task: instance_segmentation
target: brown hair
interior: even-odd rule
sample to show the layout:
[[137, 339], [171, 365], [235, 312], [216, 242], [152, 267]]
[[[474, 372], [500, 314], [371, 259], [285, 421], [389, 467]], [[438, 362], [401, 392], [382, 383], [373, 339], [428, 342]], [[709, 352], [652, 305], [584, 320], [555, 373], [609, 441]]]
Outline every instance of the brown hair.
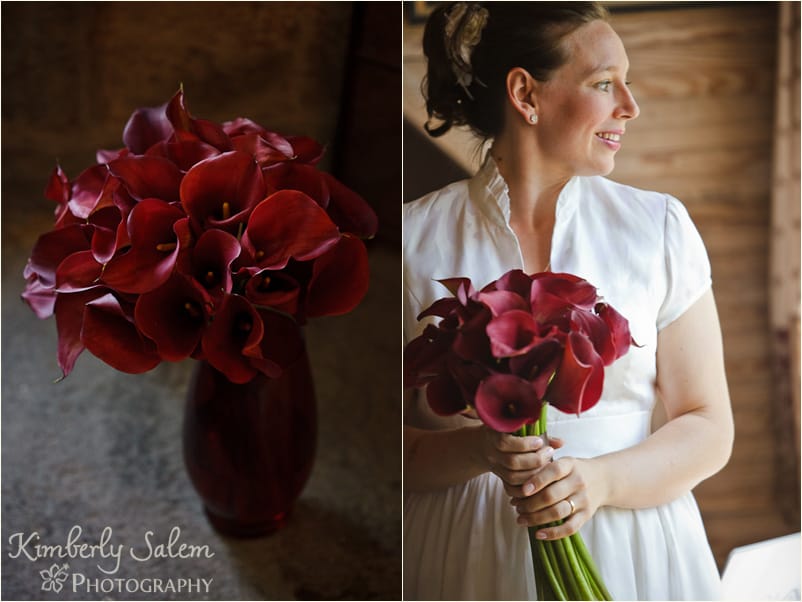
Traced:
[[[487, 20], [481, 31], [481, 38], [470, 54], [471, 83], [464, 87], [460, 85], [449, 57], [445, 31], [449, 16], [457, 3], [446, 4], [435, 9], [426, 23], [422, 46], [427, 60], [427, 73], [423, 85], [423, 93], [429, 118], [424, 128], [433, 138], [445, 134], [451, 127], [466, 125], [482, 138], [492, 138], [501, 133], [507, 74], [514, 67], [524, 67], [536, 80], [547, 81], [553, 71], [569, 59], [561, 43], [564, 37], [581, 26], [592, 21], [610, 19], [607, 10], [598, 2], [538, 2], [496, 2], [470, 3], [471, 10], [462, 11], [462, 21], [474, 11], [487, 10]], [[458, 32], [463, 23], [452, 23]], [[440, 125], [433, 125], [433, 118], [440, 121]]]

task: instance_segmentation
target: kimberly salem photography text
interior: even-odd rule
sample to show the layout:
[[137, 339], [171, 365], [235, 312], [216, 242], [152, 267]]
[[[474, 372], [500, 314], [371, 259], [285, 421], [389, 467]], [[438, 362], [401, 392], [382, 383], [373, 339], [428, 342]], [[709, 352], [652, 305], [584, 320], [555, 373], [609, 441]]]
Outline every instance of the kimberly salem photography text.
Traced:
[[[10, 558], [39, 564], [42, 590], [58, 592], [65, 587], [74, 591], [102, 593], [122, 592], [163, 593], [208, 593], [213, 578], [137, 578], [109, 577], [117, 574], [124, 562], [143, 563], [159, 559], [206, 559], [214, 557], [214, 553], [207, 544], [200, 545], [182, 541], [180, 527], [174, 525], [166, 538], [157, 536], [151, 529], [143, 532], [142, 540], [133, 545], [115, 543], [112, 528], [107, 526], [102, 531], [96, 543], [89, 543], [81, 526], [76, 525], [71, 528], [62, 542], [44, 542], [38, 532], [16, 532], [8, 538]], [[88, 558], [102, 575], [94, 576], [71, 570], [70, 562], [84, 565]]]

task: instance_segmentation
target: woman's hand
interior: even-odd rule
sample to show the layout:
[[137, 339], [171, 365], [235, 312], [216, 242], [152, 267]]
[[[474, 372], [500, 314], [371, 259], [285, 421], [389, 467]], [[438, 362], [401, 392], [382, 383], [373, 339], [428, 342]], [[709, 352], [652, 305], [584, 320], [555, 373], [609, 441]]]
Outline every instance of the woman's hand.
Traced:
[[511, 497], [511, 503], [519, 514], [518, 523], [527, 526], [540, 526], [563, 519], [563, 524], [538, 530], [536, 536], [540, 539], [559, 539], [578, 532], [582, 525], [588, 521], [603, 503], [605, 482], [600, 473], [593, 465], [593, 460], [564, 457], [549, 464], [534, 474], [519, 486], [507, 483], [505, 490]]
[[562, 445], [561, 441], [552, 439], [548, 442], [552, 445], [545, 445], [543, 439], [537, 436], [529, 436], [523, 437], [497, 432], [483, 425], [479, 429], [480, 439], [480, 452], [488, 470], [503, 480], [506, 486], [520, 486], [535, 475], [538, 471], [550, 463], [553, 457], [555, 448]]

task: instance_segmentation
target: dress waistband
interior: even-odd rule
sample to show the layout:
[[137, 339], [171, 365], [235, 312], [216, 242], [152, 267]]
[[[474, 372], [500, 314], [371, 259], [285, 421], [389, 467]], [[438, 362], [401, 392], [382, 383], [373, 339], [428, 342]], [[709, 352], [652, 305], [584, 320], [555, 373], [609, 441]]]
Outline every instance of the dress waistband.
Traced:
[[565, 445], [555, 452], [555, 457], [567, 456], [589, 458], [624, 449], [640, 443], [649, 436], [651, 428], [651, 411], [640, 411], [616, 415], [600, 416], [590, 416], [584, 415], [578, 418], [570, 416], [561, 416], [559, 420], [548, 422], [547, 432], [551, 435], [563, 439]]

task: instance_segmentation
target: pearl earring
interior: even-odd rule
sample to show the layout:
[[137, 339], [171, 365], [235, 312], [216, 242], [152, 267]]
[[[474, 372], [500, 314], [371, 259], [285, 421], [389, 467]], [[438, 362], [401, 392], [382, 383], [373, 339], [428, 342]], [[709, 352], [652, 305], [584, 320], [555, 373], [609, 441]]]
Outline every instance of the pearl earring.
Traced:
[[534, 113], [533, 113], [529, 115], [529, 120], [531, 124], [536, 124], [538, 120], [538, 116]]

